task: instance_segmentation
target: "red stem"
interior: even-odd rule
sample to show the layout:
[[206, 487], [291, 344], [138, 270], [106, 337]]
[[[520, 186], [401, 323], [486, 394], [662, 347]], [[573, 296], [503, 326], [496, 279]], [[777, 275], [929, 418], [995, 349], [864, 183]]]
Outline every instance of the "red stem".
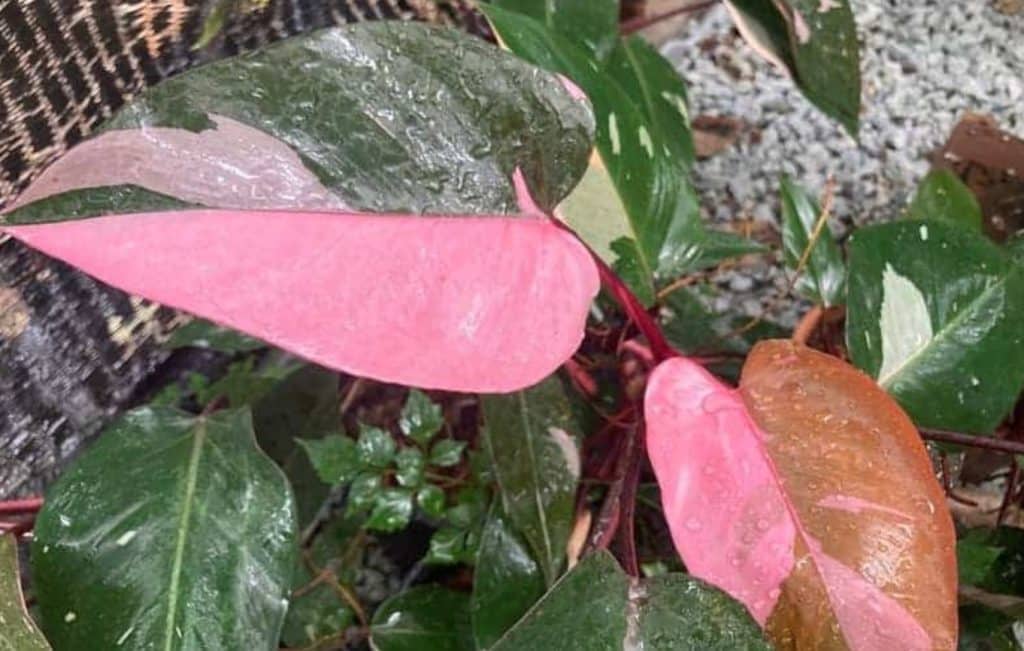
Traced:
[[613, 270], [591, 250], [591, 255], [597, 267], [602, 283], [606, 290], [624, 311], [629, 319], [647, 340], [655, 361], [660, 362], [680, 355], [670, 345], [659, 327], [637, 298]]
[[43, 504], [43, 498], [39, 497], [20, 499], [0, 502], [0, 514], [11, 514], [34, 513], [39, 511]]
[[927, 440], [950, 443], [970, 447], [991, 450], [1013, 454], [1024, 454], [1024, 443], [989, 437], [976, 436], [949, 431], [924, 429], [920, 431], [922, 438]]

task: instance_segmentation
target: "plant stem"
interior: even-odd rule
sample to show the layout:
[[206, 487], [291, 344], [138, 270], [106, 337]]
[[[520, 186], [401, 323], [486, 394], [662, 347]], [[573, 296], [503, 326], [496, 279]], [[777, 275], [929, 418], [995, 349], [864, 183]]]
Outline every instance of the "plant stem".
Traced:
[[591, 250], [591, 255], [597, 267], [603, 286], [624, 311], [629, 319], [647, 340], [656, 363], [679, 355], [668, 342], [660, 328], [638, 299], [615, 272]]
[[941, 430], [923, 429], [919, 431], [924, 440], [951, 443], [968, 447], [997, 451], [1012, 454], [1024, 454], [1024, 443], [989, 437], [977, 436]]
[[663, 21], [682, 14], [699, 11], [710, 7], [718, 3], [719, 0], [707, 0], [692, 4], [688, 4], [662, 13], [649, 16], [641, 16], [622, 23], [620, 30], [623, 35], [629, 35]]
[[815, 305], [812, 309], [807, 312], [798, 324], [792, 336], [792, 340], [797, 343], [806, 345], [808, 341], [820, 324], [825, 309], [820, 305]]

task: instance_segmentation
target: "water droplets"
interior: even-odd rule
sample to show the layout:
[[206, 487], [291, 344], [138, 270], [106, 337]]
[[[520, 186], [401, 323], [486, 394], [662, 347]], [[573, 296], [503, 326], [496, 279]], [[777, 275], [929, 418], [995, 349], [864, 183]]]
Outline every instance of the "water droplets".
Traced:
[[73, 611], [68, 611], [63, 618], [65, 623], [73, 623], [77, 618], [77, 614]]
[[684, 525], [688, 531], [694, 532], [698, 532], [703, 528], [703, 524], [698, 518], [694, 517], [690, 517], [685, 521]]

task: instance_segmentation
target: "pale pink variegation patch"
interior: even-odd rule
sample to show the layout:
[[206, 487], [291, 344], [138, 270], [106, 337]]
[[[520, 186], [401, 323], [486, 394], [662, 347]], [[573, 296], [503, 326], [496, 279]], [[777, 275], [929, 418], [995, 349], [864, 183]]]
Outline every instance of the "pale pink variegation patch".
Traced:
[[[662, 499], [673, 540], [689, 571], [740, 599], [776, 641], [796, 640], [795, 648], [846, 648], [858, 651], [956, 648], [956, 576], [952, 526], [923, 448], [907, 416], [870, 379], [835, 359], [784, 341], [760, 344], [749, 357], [740, 391], [724, 385], [697, 364], [681, 358], [666, 360], [652, 372], [645, 399], [648, 452], [662, 492]], [[897, 477], [887, 485], [879, 476]]]
[[518, 171], [514, 179], [522, 214], [514, 216], [429, 217], [349, 213], [205, 210], [113, 216], [40, 225], [6, 227], [5, 231], [34, 248], [65, 261], [113, 286], [246, 332], [307, 359], [360, 376], [419, 387], [482, 392], [512, 392], [540, 381], [571, 356], [582, 340], [588, 308], [599, 287], [596, 266], [584, 247], [569, 233], [547, 221], [532, 200]]

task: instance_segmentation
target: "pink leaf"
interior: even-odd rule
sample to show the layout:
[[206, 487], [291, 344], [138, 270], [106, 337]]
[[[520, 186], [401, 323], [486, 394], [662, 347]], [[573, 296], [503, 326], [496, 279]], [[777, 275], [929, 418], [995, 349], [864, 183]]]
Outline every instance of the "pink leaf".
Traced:
[[246, 332], [305, 358], [352, 374], [413, 386], [475, 392], [509, 392], [538, 382], [553, 371], [579, 347], [590, 302], [599, 288], [596, 269], [586, 250], [572, 235], [547, 222], [530, 199], [517, 172], [516, 184], [523, 216], [427, 217], [342, 213], [206, 210], [116, 216], [41, 225], [7, 227], [6, 231], [26, 244], [67, 262], [116, 287]]
[[868, 650], [955, 649], [956, 636], [956, 572], [950, 516], [921, 441], [906, 415], [871, 379], [837, 359], [790, 342], [759, 343], [746, 361], [740, 391], [725, 386], [692, 361], [676, 358], [663, 363], [652, 373], [645, 398], [648, 452], [661, 488], [664, 508], [676, 548], [692, 573], [720, 587], [742, 602], [782, 647]]

